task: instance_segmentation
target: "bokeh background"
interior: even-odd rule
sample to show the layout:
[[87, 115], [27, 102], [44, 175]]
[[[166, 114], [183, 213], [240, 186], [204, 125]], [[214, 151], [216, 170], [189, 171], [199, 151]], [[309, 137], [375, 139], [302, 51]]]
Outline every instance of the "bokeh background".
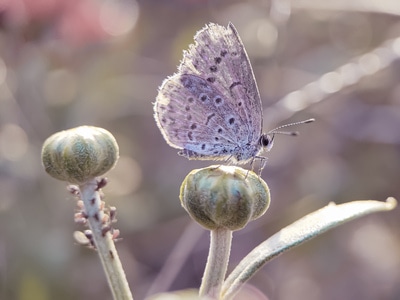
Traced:
[[[320, 0], [275, 1], [129, 0], [1, 0], [0, 5], [0, 298], [24, 300], [73, 299], [112, 299], [96, 253], [75, 243], [72, 232], [85, 229], [73, 222], [76, 199], [66, 191], [66, 184], [51, 178], [43, 170], [40, 159], [41, 145], [46, 138], [57, 131], [83, 125], [101, 126], [114, 134], [120, 146], [121, 158], [116, 168], [107, 175], [110, 182], [104, 190], [108, 204], [117, 206], [122, 241], [117, 245], [135, 299], [143, 299], [150, 293], [199, 286], [208, 251], [208, 233], [192, 222], [181, 206], [178, 198], [180, 184], [190, 170], [213, 163], [185, 160], [166, 144], [154, 122], [152, 106], [163, 79], [175, 72], [184, 51], [193, 40], [194, 33], [210, 21], [225, 25], [232, 21], [241, 35], [253, 65], [264, 107], [264, 130], [268, 131], [278, 125], [314, 117], [317, 122], [299, 127], [300, 138], [277, 136], [262, 176], [269, 184], [272, 195], [272, 206], [263, 217], [234, 234], [230, 270], [250, 250], [283, 227], [332, 201], [339, 203], [361, 199], [385, 200], [389, 196], [400, 197], [400, 66], [397, 61], [400, 51], [400, 2], [393, 0], [324, 1]], [[400, 214], [397, 210], [368, 216], [335, 229], [279, 257], [267, 264], [249, 283], [272, 300], [400, 299]]]

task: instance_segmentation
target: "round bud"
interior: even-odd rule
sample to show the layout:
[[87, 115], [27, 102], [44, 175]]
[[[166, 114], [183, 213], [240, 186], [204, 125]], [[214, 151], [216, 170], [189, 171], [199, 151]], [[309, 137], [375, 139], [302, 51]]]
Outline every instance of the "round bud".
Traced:
[[243, 228], [249, 221], [254, 220], [263, 215], [269, 206], [270, 202], [270, 195], [268, 186], [261, 178], [251, 171], [245, 170], [239, 167], [229, 166], [211, 166], [206, 168], [194, 170], [188, 174], [181, 185], [180, 194], [180, 199], [182, 205], [194, 220], [207, 229], [212, 230], [222, 228], [234, 231]]
[[119, 155], [119, 150], [117, 142], [111, 133], [104, 129], [90, 126], [82, 126], [53, 134], [45, 141], [42, 148], [42, 162], [46, 172], [54, 178], [76, 184], [82, 184], [89, 180], [102, 175], [111, 169], [117, 162]]

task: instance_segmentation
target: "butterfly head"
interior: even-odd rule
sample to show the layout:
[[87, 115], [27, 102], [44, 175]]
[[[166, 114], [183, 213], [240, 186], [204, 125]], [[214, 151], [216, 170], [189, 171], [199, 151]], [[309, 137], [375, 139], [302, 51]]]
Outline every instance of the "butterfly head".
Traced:
[[315, 119], [309, 119], [307, 120], [301, 121], [283, 125], [276, 128], [264, 134], [262, 134], [259, 140], [259, 144], [263, 147], [262, 148], [268, 151], [272, 148], [274, 140], [275, 135], [278, 134], [288, 135], [293, 136], [297, 136], [299, 133], [296, 131], [281, 131], [281, 129], [287, 127], [295, 125], [310, 123], [315, 121]]
[[266, 134], [262, 134], [259, 140], [259, 143], [262, 147], [264, 149], [267, 151], [268, 151], [272, 148], [275, 135], [275, 133], [268, 133]]

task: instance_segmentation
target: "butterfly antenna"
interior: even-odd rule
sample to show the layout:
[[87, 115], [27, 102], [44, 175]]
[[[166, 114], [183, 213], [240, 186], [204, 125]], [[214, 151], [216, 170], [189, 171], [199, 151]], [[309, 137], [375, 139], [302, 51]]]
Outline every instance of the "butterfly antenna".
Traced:
[[316, 120], [313, 118], [305, 120], [302, 121], [296, 122], [295, 122], [279, 126], [274, 129], [270, 130], [267, 134], [279, 134], [295, 136], [299, 135], [300, 134], [296, 131], [281, 131], [280, 129], [288, 127], [302, 124], [306, 124], [314, 122]]

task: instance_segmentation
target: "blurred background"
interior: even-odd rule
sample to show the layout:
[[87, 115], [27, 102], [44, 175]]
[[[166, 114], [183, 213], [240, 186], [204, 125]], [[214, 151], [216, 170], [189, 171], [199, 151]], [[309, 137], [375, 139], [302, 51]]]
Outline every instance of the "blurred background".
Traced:
[[[361, 199], [385, 200], [389, 196], [400, 198], [400, 66], [397, 60], [400, 54], [400, 3], [394, 0], [323, 1], [319, 0], [275, 1], [127, 0], [1, 0], [0, 8], [0, 299], [36, 300], [59, 299], [112, 299], [96, 253], [76, 244], [72, 232], [85, 229], [73, 222], [76, 200], [66, 191], [66, 184], [48, 176], [41, 167], [40, 153], [43, 140], [57, 131], [83, 125], [101, 126], [114, 134], [120, 146], [121, 158], [116, 168], [107, 174], [110, 182], [104, 189], [106, 203], [117, 207], [119, 228], [123, 240], [116, 245], [135, 299], [144, 299], [148, 293], [199, 287], [208, 251], [208, 233], [190, 220], [179, 202], [179, 187], [186, 174], [193, 169], [214, 164], [210, 162], [188, 161], [167, 145], [155, 124], [152, 105], [162, 80], [175, 72], [184, 51], [193, 40], [194, 34], [210, 21], [225, 25], [231, 20], [241, 35], [254, 69], [264, 107], [264, 131], [279, 125], [314, 117], [317, 122], [297, 128], [302, 134], [296, 138], [277, 136], [262, 176], [270, 186], [272, 197], [271, 207], [263, 217], [234, 234], [230, 270], [253, 248], [283, 227], [332, 201], [340, 203]], [[371, 215], [341, 226], [279, 257], [266, 265], [250, 282], [253, 288], [274, 300], [400, 299], [400, 214], [398, 210]]]

